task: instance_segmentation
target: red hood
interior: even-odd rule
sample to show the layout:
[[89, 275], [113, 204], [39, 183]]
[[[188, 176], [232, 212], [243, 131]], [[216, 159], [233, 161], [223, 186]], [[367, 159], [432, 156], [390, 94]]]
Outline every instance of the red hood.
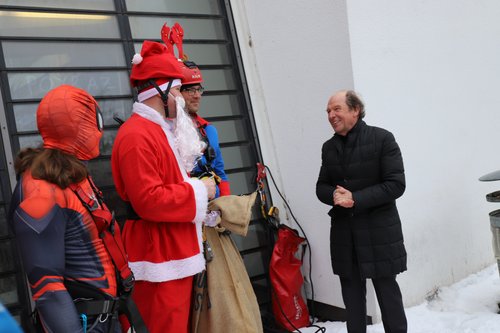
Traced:
[[99, 142], [103, 133], [99, 130], [97, 111], [97, 103], [93, 97], [84, 90], [68, 85], [62, 85], [48, 92], [39, 104], [37, 111], [37, 126], [44, 142], [44, 148], [58, 149], [76, 157], [81, 160], [89, 160], [99, 155]]

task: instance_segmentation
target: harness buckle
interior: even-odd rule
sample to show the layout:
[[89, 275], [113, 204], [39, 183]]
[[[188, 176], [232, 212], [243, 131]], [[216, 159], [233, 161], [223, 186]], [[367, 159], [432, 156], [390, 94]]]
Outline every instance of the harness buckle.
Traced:
[[135, 283], [135, 278], [132, 272], [127, 278], [123, 279], [122, 279], [121, 283], [123, 288], [125, 292], [127, 292], [131, 291]]

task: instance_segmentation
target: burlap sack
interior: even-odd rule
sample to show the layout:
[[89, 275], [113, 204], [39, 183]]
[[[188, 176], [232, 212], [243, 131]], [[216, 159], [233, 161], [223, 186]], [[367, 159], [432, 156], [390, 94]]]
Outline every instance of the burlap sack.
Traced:
[[251, 216], [251, 209], [255, 203], [257, 192], [250, 193], [252, 194], [239, 196], [235, 195], [222, 196], [209, 202], [208, 209], [214, 211], [219, 211], [221, 220], [220, 225], [230, 231], [242, 236], [246, 236]]
[[[206, 270], [195, 277], [193, 296], [192, 319], [192, 333], [263, 333], [263, 328], [258, 303], [242, 259], [238, 250], [232, 239], [223, 227], [205, 227], [205, 235], [214, 255], [212, 261], [208, 262]], [[240, 205], [240, 221], [234, 218], [236, 211], [228, 208], [223, 204], [217, 206], [222, 213], [222, 220], [231, 221], [227, 225], [229, 229], [236, 225], [240, 226], [237, 230], [246, 230], [250, 221], [251, 209], [255, 200], [255, 194], [244, 197], [246, 204]], [[235, 200], [225, 200], [226, 204]]]

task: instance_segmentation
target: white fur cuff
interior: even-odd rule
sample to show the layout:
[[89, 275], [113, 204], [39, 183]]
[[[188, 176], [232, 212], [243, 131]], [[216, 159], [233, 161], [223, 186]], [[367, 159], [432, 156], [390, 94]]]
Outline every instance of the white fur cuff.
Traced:
[[196, 214], [194, 219], [192, 222], [199, 224], [202, 223], [206, 216], [208, 204], [208, 194], [205, 186], [201, 180], [194, 178], [190, 178], [186, 180], [193, 188], [195, 196], [196, 206]]

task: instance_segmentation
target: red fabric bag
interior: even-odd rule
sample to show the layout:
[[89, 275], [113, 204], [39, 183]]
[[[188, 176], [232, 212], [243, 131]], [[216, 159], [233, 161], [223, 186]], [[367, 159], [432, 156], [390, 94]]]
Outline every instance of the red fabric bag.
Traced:
[[270, 277], [273, 290], [272, 307], [276, 322], [284, 328], [290, 331], [294, 331], [298, 328], [305, 327], [310, 325], [309, 315], [307, 307], [301, 293], [302, 284], [304, 280], [301, 271], [302, 260], [295, 257], [298, 250], [298, 246], [306, 240], [299, 236], [297, 231], [281, 224], [278, 231], [278, 238], [275, 244], [270, 264]]

